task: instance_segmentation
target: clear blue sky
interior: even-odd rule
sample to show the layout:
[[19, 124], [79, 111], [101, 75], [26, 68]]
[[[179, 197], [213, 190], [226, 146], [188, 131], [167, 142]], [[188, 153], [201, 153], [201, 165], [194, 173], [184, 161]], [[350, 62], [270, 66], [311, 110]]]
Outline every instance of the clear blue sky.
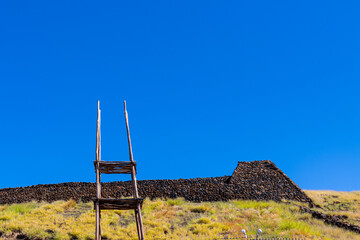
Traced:
[[[1, 1], [0, 6], [0, 56], [1, 132], [0, 145], [1, 161], [0, 188], [73, 181], [96, 181], [93, 166], [95, 145], [96, 101], [100, 98], [102, 109], [102, 154], [104, 160], [128, 160], [122, 100], [127, 100], [133, 144], [134, 156], [138, 163], [138, 179], [173, 179], [230, 175], [239, 161], [270, 159], [303, 189], [360, 190], [360, 43], [360, 1], [212, 1]], [[104, 181], [128, 180], [130, 176], [103, 176]]]

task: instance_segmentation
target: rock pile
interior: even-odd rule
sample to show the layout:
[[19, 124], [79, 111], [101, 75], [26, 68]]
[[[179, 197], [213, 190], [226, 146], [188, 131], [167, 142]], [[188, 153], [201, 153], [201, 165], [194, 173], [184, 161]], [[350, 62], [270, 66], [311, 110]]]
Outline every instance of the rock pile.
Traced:
[[[223, 201], [235, 199], [270, 200], [279, 201], [283, 199], [312, 203], [311, 199], [279, 169], [270, 160], [265, 161], [239, 162], [237, 167], [231, 176], [204, 178], [169, 180], [148, 180], [138, 181], [139, 196], [143, 197], [147, 197], [151, 199], [158, 198], [171, 198], [182, 197], [190, 201], [200, 202], [205, 201]], [[27, 187], [10, 188], [0, 189], [0, 204], [6, 204], [26, 202], [34, 200], [51, 202], [58, 200], [67, 200], [71, 199], [84, 201], [84, 202], [92, 200], [96, 194], [95, 183], [75, 182], [68, 183], [39, 185]], [[108, 198], [115, 198], [128, 197], [132, 195], [132, 189], [130, 180], [125, 182], [118, 182], [102, 183], [102, 196]]]
[[312, 203], [312, 201], [295, 183], [272, 162], [269, 160], [263, 160], [265, 161], [238, 162], [238, 165], [231, 176], [230, 183], [236, 185], [245, 186], [243, 194], [245, 196], [258, 197], [254, 199], [269, 200], [267, 199], [276, 200], [286, 199]]

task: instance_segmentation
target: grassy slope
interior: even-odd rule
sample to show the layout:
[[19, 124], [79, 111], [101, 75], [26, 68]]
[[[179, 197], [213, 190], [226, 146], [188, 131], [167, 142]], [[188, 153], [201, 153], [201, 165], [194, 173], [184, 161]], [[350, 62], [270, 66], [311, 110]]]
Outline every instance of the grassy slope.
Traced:
[[[265, 234], [303, 234], [309, 239], [360, 239], [360, 234], [352, 233], [332, 226], [326, 225], [321, 221], [311, 218], [310, 214], [300, 213], [297, 207], [291, 204], [270, 202], [245, 201], [241, 200], [222, 202], [192, 203], [182, 199], [168, 200], [150, 200], [146, 199], [143, 208], [146, 239], [179, 239], [179, 235], [197, 235], [201, 234], [214, 235], [238, 234], [244, 228], [250, 234], [255, 234], [258, 228], [262, 229]], [[93, 239], [95, 217], [92, 203], [76, 203], [72, 201], [60, 201], [52, 203], [30, 203], [7, 205], [0, 206], [0, 231], [4, 233], [3, 237], [13, 235], [17, 232], [21, 232], [30, 237], [42, 239], [70, 239], [74, 237], [81, 239]], [[328, 213], [347, 215], [352, 223], [359, 225], [358, 221], [360, 213], [359, 205], [360, 199], [360, 192], [347, 193], [326, 191], [305, 191], [308, 195]], [[103, 236], [112, 239], [137, 239], [133, 212], [127, 211], [102, 211], [102, 228]]]
[[356, 225], [360, 225], [360, 191], [354, 192], [347, 192], [325, 191], [305, 191], [308, 196], [313, 199], [313, 201], [321, 207], [321, 209], [317, 209], [318, 211], [326, 213], [332, 215], [343, 215], [347, 217], [348, 222]]

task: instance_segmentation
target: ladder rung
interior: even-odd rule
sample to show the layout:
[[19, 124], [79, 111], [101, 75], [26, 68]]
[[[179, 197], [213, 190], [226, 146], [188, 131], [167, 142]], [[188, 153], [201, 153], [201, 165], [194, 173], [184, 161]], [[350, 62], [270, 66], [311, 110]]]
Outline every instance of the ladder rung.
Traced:
[[[135, 174], [136, 172], [136, 162], [134, 162], [134, 166], [130, 161], [99, 161], [99, 169], [100, 173], [109, 174], [131, 174], [131, 169], [133, 165], [135, 168]], [[96, 169], [96, 166], [97, 162], [95, 161], [94, 160], [94, 165]]]
[[100, 206], [100, 210], [126, 210], [137, 209], [137, 205], [140, 204], [140, 206], [142, 206], [143, 200], [142, 198], [126, 199], [115, 199], [102, 198], [98, 199], [94, 199], [94, 208], [97, 201], [98, 201]]

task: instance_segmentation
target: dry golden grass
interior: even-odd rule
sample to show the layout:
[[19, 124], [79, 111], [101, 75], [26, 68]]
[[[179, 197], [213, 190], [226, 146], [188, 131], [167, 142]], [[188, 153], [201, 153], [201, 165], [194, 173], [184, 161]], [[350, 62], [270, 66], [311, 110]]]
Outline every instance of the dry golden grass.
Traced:
[[[227, 202], [216, 202], [194, 203], [180, 199], [154, 200], [145, 199], [143, 207], [144, 224], [147, 240], [178, 239], [182, 236], [217, 235], [239, 234], [243, 228], [250, 234], [256, 234], [257, 229], [261, 228], [264, 234], [300, 234], [306, 236], [306, 239], [349, 239], [360, 240], [360, 235], [335, 227], [326, 225], [321, 221], [312, 218], [309, 214], [300, 212], [297, 206], [284, 203], [236, 200]], [[5, 205], [0, 206], [0, 230], [4, 236], [10, 236], [17, 232], [21, 232], [32, 238], [43, 239], [93, 239], [94, 231], [95, 216], [92, 203], [78, 203], [71, 201], [59, 201], [52, 203], [38, 203], [34, 202], [21, 204]], [[137, 239], [134, 217], [132, 211], [102, 211], [102, 230], [103, 236], [109, 239]], [[328, 201], [322, 200], [322, 193], [306, 191], [317, 203], [326, 205]], [[353, 195], [340, 197], [348, 200], [353, 199]], [[354, 199], [360, 199], [357, 194]], [[358, 206], [354, 206], [356, 211]], [[335, 196], [336, 192], [331, 194]]]
[[346, 221], [356, 225], [360, 225], [360, 191], [347, 192], [329, 191], [315, 191], [305, 190], [306, 194], [311, 198], [312, 198], [315, 203], [319, 205], [323, 209], [318, 209], [318, 210], [331, 215], [342, 215], [348, 218]]

